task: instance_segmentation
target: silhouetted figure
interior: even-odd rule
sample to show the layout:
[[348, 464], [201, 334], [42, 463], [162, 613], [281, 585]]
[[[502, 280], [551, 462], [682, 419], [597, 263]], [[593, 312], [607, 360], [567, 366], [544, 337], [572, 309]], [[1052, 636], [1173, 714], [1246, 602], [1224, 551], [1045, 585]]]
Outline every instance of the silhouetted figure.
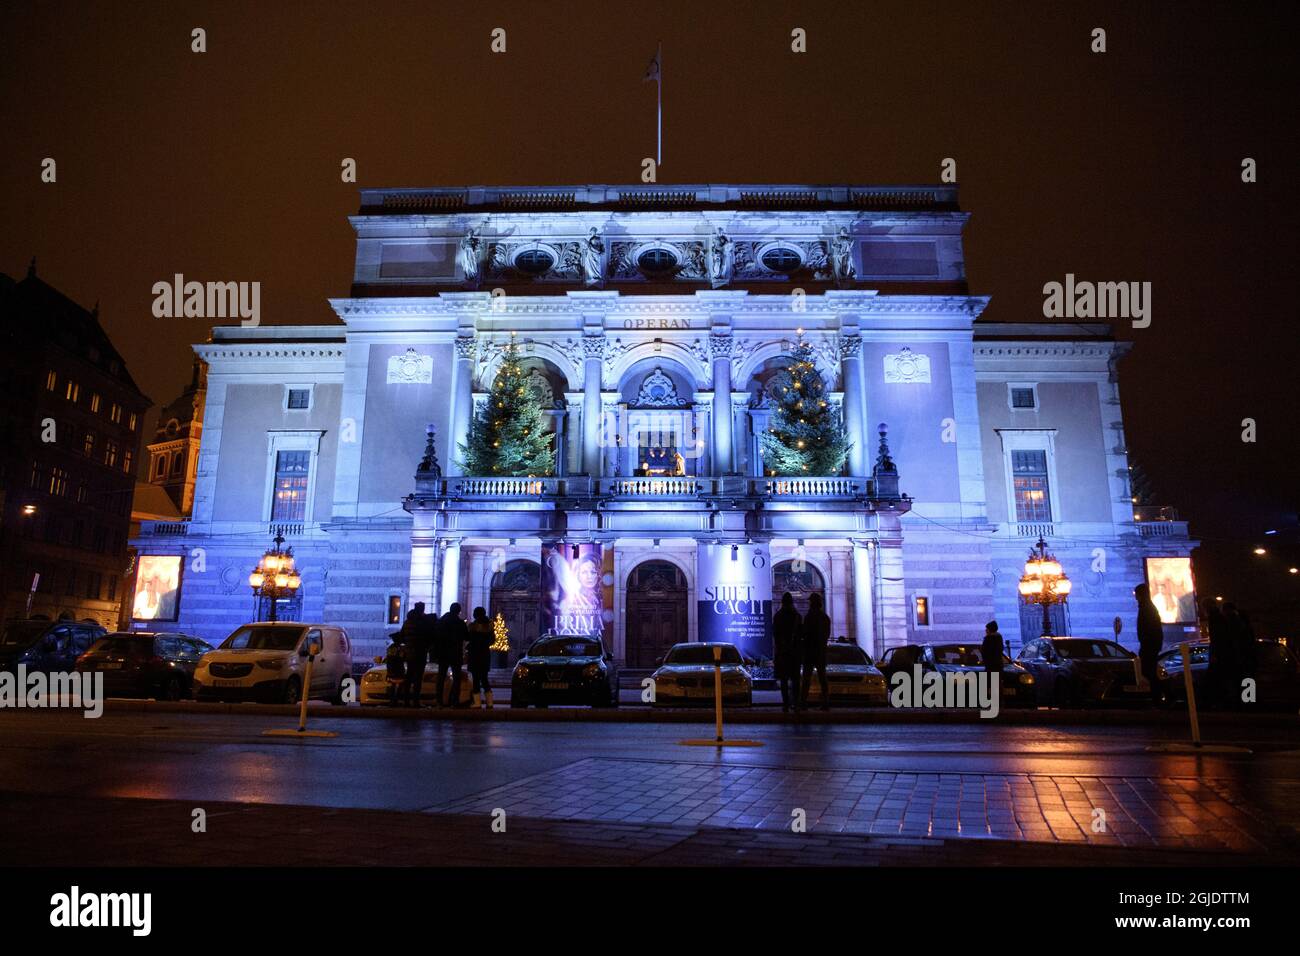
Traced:
[[1136, 625], [1139, 648], [1139, 660], [1142, 674], [1149, 684], [1152, 700], [1159, 700], [1160, 694], [1157, 660], [1163, 645], [1163, 628], [1159, 612], [1152, 601], [1148, 584], [1142, 583], [1134, 587], [1134, 595], [1138, 605]]
[[468, 631], [465, 621], [460, 617], [461, 607], [458, 603], [453, 603], [446, 614], [439, 619], [435, 643], [438, 673], [436, 689], [437, 706], [442, 706], [444, 683], [448, 669], [453, 673], [452, 693], [449, 702], [450, 706], [458, 706], [465, 644], [468, 638]]
[[474, 707], [480, 706], [480, 692], [485, 707], [490, 710], [493, 705], [493, 696], [488, 680], [491, 662], [491, 646], [493, 642], [493, 629], [484, 607], [474, 608], [472, 622], [467, 626], [468, 638], [467, 659], [473, 695], [472, 703]]
[[807, 706], [807, 700], [813, 669], [817, 672], [821, 694], [821, 709], [829, 710], [829, 686], [827, 676], [827, 645], [830, 635], [831, 623], [823, 608], [823, 600], [820, 593], [815, 592], [810, 595], [808, 613], [804, 616], [800, 630], [802, 645], [802, 665], [803, 669], [799, 704], [800, 708]]
[[1235, 669], [1235, 651], [1232, 627], [1215, 600], [1205, 599], [1204, 604], [1207, 628], [1209, 635], [1209, 659], [1206, 676], [1206, 693], [1211, 706], [1224, 706], [1228, 701], [1231, 675]]
[[788, 712], [791, 705], [798, 707], [800, 690], [800, 669], [801, 659], [800, 632], [803, 620], [795, 608], [792, 595], [787, 591], [782, 597], [780, 606], [773, 619], [774, 651], [774, 672], [780, 688], [783, 712]]
[[424, 602], [416, 602], [406, 617], [401, 631], [406, 653], [407, 674], [405, 688], [405, 697], [408, 704], [415, 707], [420, 707], [420, 698], [425, 670], [435, 638], [437, 622], [435, 615], [426, 614]]
[[391, 642], [386, 651], [385, 662], [387, 674], [386, 679], [388, 687], [388, 698], [390, 706], [396, 706], [402, 702], [406, 679], [406, 671], [405, 650], [401, 642], [402, 633], [398, 631], [390, 635]]
[[1224, 616], [1227, 623], [1232, 653], [1231, 658], [1231, 668], [1227, 674], [1225, 682], [1228, 692], [1227, 703], [1236, 710], [1242, 706], [1243, 680], [1255, 677], [1255, 663], [1256, 649], [1254, 633], [1246, 614], [1238, 609], [1234, 603], [1226, 603], [1224, 607]]
[[986, 672], [993, 673], [1000, 673], [1003, 669], [1003, 656], [1004, 642], [996, 621], [991, 621], [986, 624], [985, 632], [981, 646], [981, 658]]

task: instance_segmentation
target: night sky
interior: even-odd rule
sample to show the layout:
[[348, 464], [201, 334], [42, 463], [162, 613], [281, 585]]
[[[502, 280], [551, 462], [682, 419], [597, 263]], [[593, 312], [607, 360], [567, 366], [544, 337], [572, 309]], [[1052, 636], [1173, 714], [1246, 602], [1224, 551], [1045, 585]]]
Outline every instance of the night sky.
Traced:
[[[641, 80], [658, 38], [664, 43], [664, 160], [659, 182], [936, 184], [943, 157], [957, 159], [961, 207], [972, 214], [964, 249], [971, 293], [992, 295], [986, 320], [1041, 320], [1043, 283], [1065, 278], [1153, 283], [1151, 328], [1116, 330], [1136, 345], [1120, 373], [1128, 443], [1161, 500], [1179, 509], [1206, 544], [1197, 557], [1201, 594], [1225, 594], [1261, 611], [1298, 604], [1296, 485], [1296, 148], [1293, 88], [1295, 25], [1281, 20], [1283, 5], [1171, 3], [504, 4], [275, 2], [251, 3], [7, 3], [0, 35], [0, 99], [5, 145], [0, 151], [0, 271], [20, 278], [34, 254], [41, 277], [87, 307], [99, 301], [102, 321], [141, 386], [158, 404], [170, 400], [190, 378], [190, 344], [207, 338], [206, 320], [153, 318], [151, 285], [180, 271], [187, 279], [261, 281], [263, 324], [335, 322], [325, 299], [349, 293], [358, 186], [633, 183], [654, 147], [654, 86]], [[1290, 539], [1291, 554], [1251, 555], [1251, 546]], [[342, 158], [358, 160], [358, 185], [340, 182]], [[1090, 53], [1090, 31], [1106, 28], [1108, 53]], [[1257, 159], [1259, 183], [1241, 183], [1240, 162]], [[790, 52], [792, 28], [808, 31], [808, 53]], [[489, 32], [506, 28], [507, 53], [491, 54]], [[44, 157], [57, 159], [57, 184], [39, 181]], [[207, 53], [190, 52], [192, 28], [207, 29]], [[1258, 443], [1240, 441], [1244, 417], [1258, 421]]]

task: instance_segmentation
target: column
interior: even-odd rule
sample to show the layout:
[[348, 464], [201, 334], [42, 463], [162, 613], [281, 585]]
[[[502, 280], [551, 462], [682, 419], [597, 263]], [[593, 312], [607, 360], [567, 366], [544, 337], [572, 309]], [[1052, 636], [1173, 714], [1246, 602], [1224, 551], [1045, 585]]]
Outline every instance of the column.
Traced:
[[432, 614], [435, 594], [435, 565], [438, 554], [434, 525], [435, 515], [425, 512], [414, 512], [411, 538], [411, 557], [408, 593], [408, 605], [423, 601], [427, 609]]
[[733, 447], [733, 427], [731, 373], [732, 338], [730, 334], [715, 334], [709, 335], [709, 346], [712, 357], [713, 414], [711, 423], [713, 440], [712, 473], [716, 476], [734, 474]]
[[852, 576], [855, 643], [874, 658], [878, 659], [880, 648], [875, 647], [873, 595], [872, 591], [871, 558], [865, 541], [854, 540], [852, 552]]
[[457, 463], [460, 456], [460, 446], [467, 442], [470, 423], [473, 415], [473, 362], [476, 345], [474, 335], [458, 335], [455, 341], [455, 355], [452, 378], [451, 423], [448, 434], [449, 438], [445, 451], [447, 475], [461, 475], [462, 471]]
[[459, 572], [461, 549], [460, 540], [448, 540], [443, 555], [443, 563], [441, 579], [441, 597], [438, 610], [440, 614], [446, 612], [452, 603], [460, 603], [463, 610], [466, 605], [466, 597], [460, 594], [460, 576]]
[[861, 351], [862, 341], [860, 334], [855, 333], [840, 338], [840, 353], [843, 383], [843, 397], [844, 427], [851, 443], [849, 454], [849, 469], [852, 476], [866, 476], [869, 472], [869, 452], [865, 422], [865, 398]]
[[596, 478], [602, 475], [600, 437], [602, 405], [601, 391], [605, 342], [603, 334], [582, 336], [582, 344], [584, 360], [582, 429], [583, 433], [583, 447], [582, 470], [588, 476]]

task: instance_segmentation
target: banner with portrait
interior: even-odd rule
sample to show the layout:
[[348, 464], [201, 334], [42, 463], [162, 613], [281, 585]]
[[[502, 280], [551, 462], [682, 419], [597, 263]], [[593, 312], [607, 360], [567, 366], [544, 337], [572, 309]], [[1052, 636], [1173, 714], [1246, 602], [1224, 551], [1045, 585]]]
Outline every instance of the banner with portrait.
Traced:
[[1146, 573], [1152, 602], [1158, 611], [1163, 624], [1195, 624], [1198, 620], [1195, 591], [1190, 557], [1146, 557]]
[[772, 575], [769, 552], [765, 544], [702, 544], [698, 552], [697, 613], [699, 640], [705, 642], [723, 642], [735, 644], [744, 655], [759, 661], [773, 657], [771, 625], [772, 603]]
[[541, 610], [540, 631], [542, 635], [580, 635], [605, 639], [612, 614], [607, 609], [608, 585], [602, 544], [596, 543], [573, 544], [561, 542], [544, 542], [541, 551]]
[[161, 621], [174, 622], [178, 620], [180, 586], [183, 558], [179, 555], [140, 555], [137, 559], [137, 566], [131, 616], [133, 621]]

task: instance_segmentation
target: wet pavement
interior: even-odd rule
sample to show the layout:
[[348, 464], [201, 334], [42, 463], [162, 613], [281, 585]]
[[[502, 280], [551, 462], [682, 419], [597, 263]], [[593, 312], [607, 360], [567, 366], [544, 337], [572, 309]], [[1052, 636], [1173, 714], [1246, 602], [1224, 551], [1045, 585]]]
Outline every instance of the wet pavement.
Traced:
[[[886, 840], [920, 839], [922, 846], [1027, 845], [1094, 851], [1224, 853], [1241, 862], [1273, 862], [1300, 857], [1300, 745], [1294, 725], [1235, 725], [1229, 741], [1246, 751], [1223, 754], [1156, 753], [1146, 749], [1183, 736], [1177, 726], [819, 725], [753, 724], [735, 731], [763, 746], [731, 749], [681, 746], [683, 738], [712, 736], [712, 724], [455, 722], [313, 717], [312, 726], [338, 736], [306, 739], [261, 736], [265, 729], [292, 727], [294, 722], [276, 715], [112, 712], [95, 721], [56, 711], [0, 713], [0, 788], [8, 800], [39, 808], [42, 796], [68, 801], [159, 801], [188, 806], [226, 804], [392, 811], [433, 821], [426, 826], [490, 833], [485, 823], [495, 810], [554, 835], [567, 826], [617, 826], [649, 838], [652, 849], [671, 837], [724, 831], [749, 841], [784, 835], [864, 848]], [[52, 810], [22, 824], [54, 838], [74, 823]], [[75, 828], [101, 826], [107, 839], [113, 816], [100, 813]]]

